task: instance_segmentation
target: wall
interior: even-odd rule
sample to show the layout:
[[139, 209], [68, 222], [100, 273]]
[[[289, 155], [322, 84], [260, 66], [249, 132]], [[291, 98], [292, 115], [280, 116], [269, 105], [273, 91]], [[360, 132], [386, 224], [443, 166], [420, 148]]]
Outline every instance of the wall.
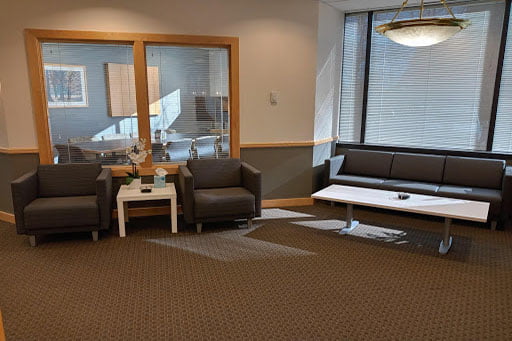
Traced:
[[[155, 0], [138, 1], [134, 0], [85, 0], [73, 2], [65, 0], [42, 2], [35, 0], [9, 3], [9, 11], [0, 11], [0, 79], [2, 83], [3, 114], [0, 105], [0, 122], [4, 116], [7, 129], [6, 145], [11, 148], [35, 148], [37, 144], [31, 104], [28, 73], [22, 29], [29, 28], [206, 35], [235, 36], [240, 38], [240, 76], [241, 144], [311, 141], [320, 136], [330, 137], [329, 130], [337, 125], [329, 122], [329, 117], [337, 114], [329, 106], [337, 107], [335, 95], [337, 75], [331, 76], [328, 72], [339, 73], [333, 63], [337, 57], [330, 38], [319, 43], [319, 36], [340, 23], [339, 12], [314, 0], [171, 0], [167, 1]], [[316, 177], [313, 173], [314, 148], [323, 150], [316, 159], [330, 156], [329, 147], [319, 148], [310, 147], [241, 149], [241, 157], [264, 172], [264, 199], [310, 196]], [[268, 94], [274, 90], [279, 92], [279, 104], [271, 107]], [[329, 21], [328, 27], [318, 22], [324, 19]], [[321, 89], [316, 86], [317, 78], [321, 80]], [[315, 94], [322, 97], [315, 104]], [[29, 155], [31, 159], [37, 161], [36, 155]], [[325, 123], [332, 128], [320, 128]], [[317, 64], [317, 52], [321, 57]], [[31, 167], [19, 167], [24, 171]], [[11, 193], [0, 193], [7, 196]]]

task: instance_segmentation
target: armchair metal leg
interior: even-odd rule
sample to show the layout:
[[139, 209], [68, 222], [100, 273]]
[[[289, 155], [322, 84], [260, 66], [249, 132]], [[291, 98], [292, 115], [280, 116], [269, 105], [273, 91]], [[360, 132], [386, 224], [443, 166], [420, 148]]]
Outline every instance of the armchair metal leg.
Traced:
[[247, 221], [248, 230], [249, 229], [253, 228], [252, 227], [252, 218], [249, 218]]
[[33, 247], [37, 246], [37, 242], [36, 237], [35, 235], [29, 235], [29, 242], [32, 247]]
[[92, 231], [92, 238], [94, 242], [98, 241], [98, 231]]
[[202, 229], [202, 223], [196, 223], [196, 225], [197, 233], [201, 233]]

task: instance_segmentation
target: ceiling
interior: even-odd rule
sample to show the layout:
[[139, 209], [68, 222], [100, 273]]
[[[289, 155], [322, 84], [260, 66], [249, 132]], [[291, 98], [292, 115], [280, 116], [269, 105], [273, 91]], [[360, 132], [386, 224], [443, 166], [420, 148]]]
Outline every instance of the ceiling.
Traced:
[[[342, 11], [352, 11], [373, 9], [396, 8], [401, 6], [404, 0], [319, 0], [330, 5]], [[420, 0], [410, 0], [408, 6], [417, 6], [420, 4]], [[439, 0], [425, 0], [425, 3], [434, 3], [439, 2]]]

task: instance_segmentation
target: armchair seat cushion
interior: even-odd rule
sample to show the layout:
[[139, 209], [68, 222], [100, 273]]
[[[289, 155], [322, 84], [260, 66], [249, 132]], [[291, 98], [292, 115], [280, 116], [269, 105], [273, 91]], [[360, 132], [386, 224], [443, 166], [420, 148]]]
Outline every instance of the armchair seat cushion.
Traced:
[[50, 229], [62, 227], [87, 226], [92, 226], [99, 225], [99, 215], [97, 198], [94, 194], [89, 196], [54, 197], [50, 198], [37, 198], [25, 207], [24, 211], [25, 225], [27, 230]]
[[255, 196], [249, 191], [242, 187], [229, 187], [225, 188], [198, 189], [194, 190], [194, 199], [195, 203], [194, 208], [196, 220], [198, 218], [218, 217], [227, 216], [253, 217], [255, 213]]

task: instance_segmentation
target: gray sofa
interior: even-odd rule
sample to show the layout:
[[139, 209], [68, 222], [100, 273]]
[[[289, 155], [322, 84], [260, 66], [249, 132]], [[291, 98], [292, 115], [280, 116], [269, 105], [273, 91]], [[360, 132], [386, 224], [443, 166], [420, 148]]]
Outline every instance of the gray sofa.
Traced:
[[251, 226], [252, 218], [261, 216], [261, 173], [250, 165], [235, 158], [229, 159], [210, 159], [188, 160], [186, 166], [179, 166], [179, 192], [182, 199], [182, 206], [186, 223], [191, 224], [195, 222], [198, 234], [202, 228], [202, 223], [240, 219], [248, 219], [248, 226]]
[[29, 235], [29, 239], [32, 246], [36, 246], [36, 236], [45, 234], [75, 232], [91, 231], [95, 242], [98, 238], [98, 230], [107, 230], [110, 226], [112, 210], [112, 178], [111, 169], [102, 169], [101, 164], [59, 164], [55, 165], [39, 165], [37, 170], [26, 174], [11, 183], [17, 233]]
[[499, 221], [501, 226], [510, 226], [512, 206], [512, 167], [506, 167], [505, 161], [501, 160], [435, 155], [359, 150], [349, 150], [343, 155], [339, 155], [325, 161], [326, 184], [338, 184], [413, 193], [489, 202], [490, 206], [488, 218], [493, 229]]

